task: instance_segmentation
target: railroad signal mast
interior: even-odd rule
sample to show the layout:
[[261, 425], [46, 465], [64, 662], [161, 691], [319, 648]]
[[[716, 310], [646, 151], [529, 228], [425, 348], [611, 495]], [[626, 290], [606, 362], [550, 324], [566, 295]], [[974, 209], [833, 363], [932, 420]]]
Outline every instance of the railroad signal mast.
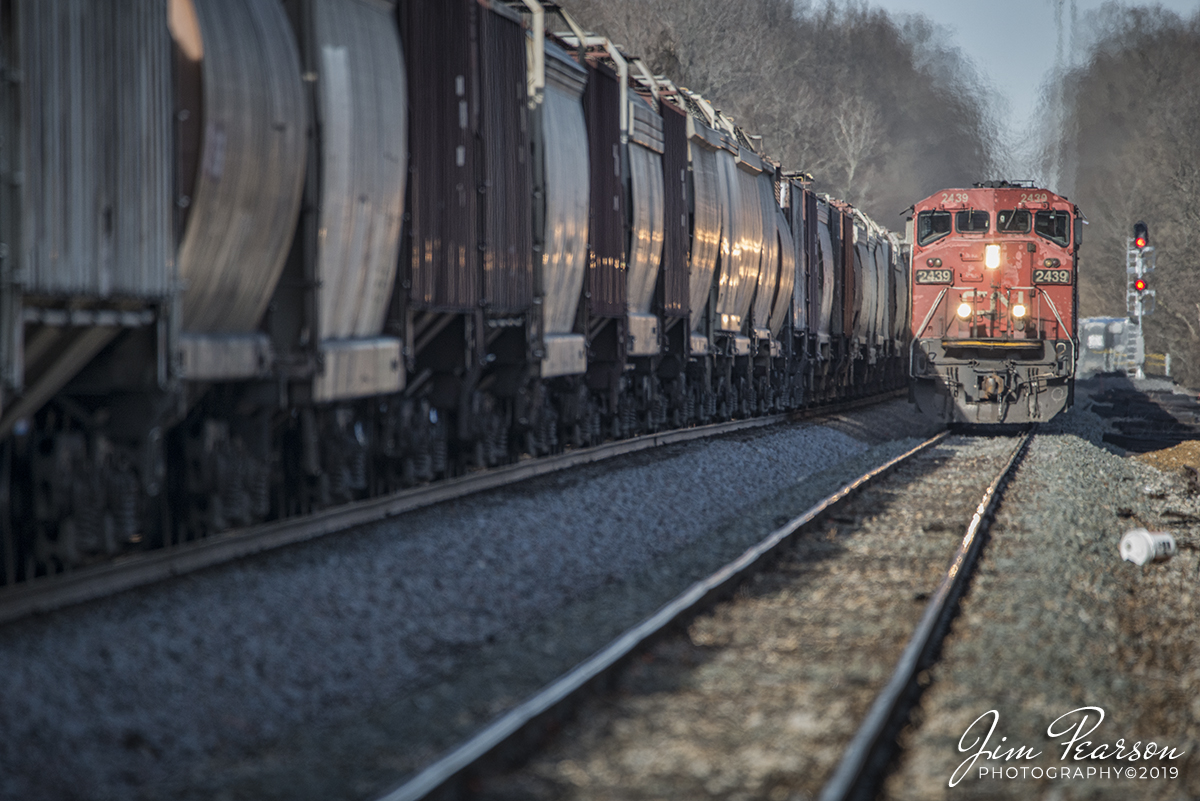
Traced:
[[1134, 336], [1130, 339], [1136, 343], [1136, 354], [1131, 354], [1136, 370], [1136, 378], [1144, 378], [1144, 342], [1142, 318], [1153, 312], [1155, 304], [1155, 290], [1148, 287], [1146, 276], [1153, 272], [1155, 267], [1155, 249], [1149, 245], [1148, 227], [1144, 221], [1138, 221], [1133, 228], [1133, 237], [1127, 240], [1126, 266], [1127, 278], [1127, 314], [1134, 329]]

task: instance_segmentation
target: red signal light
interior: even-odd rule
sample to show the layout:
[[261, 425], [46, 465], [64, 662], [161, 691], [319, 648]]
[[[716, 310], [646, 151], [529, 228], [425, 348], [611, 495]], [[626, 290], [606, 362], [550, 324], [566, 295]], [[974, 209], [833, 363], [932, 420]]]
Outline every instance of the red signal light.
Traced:
[[1134, 226], [1134, 241], [1136, 248], [1140, 250], [1146, 247], [1148, 243], [1148, 227], [1144, 221], [1138, 221]]
[[1139, 278], [1135, 280], [1134, 285], [1135, 290], [1141, 292], [1145, 290], [1147, 286], [1145, 280]]

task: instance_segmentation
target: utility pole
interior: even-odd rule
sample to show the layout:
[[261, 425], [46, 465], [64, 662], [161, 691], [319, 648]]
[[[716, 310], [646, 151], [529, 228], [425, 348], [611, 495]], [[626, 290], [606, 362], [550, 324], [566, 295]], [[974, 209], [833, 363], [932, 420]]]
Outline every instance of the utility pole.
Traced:
[[1132, 367], [1135, 378], [1144, 378], [1145, 351], [1142, 318], [1154, 311], [1155, 299], [1155, 290], [1148, 287], [1146, 276], [1155, 269], [1155, 250], [1149, 243], [1147, 223], [1140, 221], [1135, 224], [1133, 237], [1127, 240], [1126, 266], [1127, 280], [1127, 314], [1133, 329], [1132, 341], [1126, 339], [1126, 353], [1129, 363], [1127, 371]]

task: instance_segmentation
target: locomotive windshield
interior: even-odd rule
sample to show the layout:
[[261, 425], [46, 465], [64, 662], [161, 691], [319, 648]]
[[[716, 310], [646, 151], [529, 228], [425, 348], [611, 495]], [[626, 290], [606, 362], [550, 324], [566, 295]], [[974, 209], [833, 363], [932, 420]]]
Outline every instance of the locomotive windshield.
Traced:
[[1067, 246], [1069, 242], [1069, 220], [1070, 216], [1068, 212], [1059, 210], [1036, 211], [1034, 225], [1035, 233], [1063, 247]]
[[956, 229], [960, 233], [984, 233], [988, 231], [990, 223], [990, 217], [987, 211], [973, 210], [956, 211], [955, 218]]
[[917, 225], [917, 244], [923, 247], [949, 234], [951, 227], [951, 216], [949, 212], [943, 211], [923, 211], [918, 214]]
[[1003, 233], [1029, 233], [1031, 224], [1031, 215], [1028, 210], [1020, 209], [1010, 210], [1002, 210], [997, 213], [997, 231]]

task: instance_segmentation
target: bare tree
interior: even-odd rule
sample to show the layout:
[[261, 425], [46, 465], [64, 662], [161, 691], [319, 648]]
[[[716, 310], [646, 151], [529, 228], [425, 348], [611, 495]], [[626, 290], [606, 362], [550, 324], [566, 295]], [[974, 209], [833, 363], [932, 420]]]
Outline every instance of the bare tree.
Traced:
[[1200, 268], [1195, 255], [1200, 240], [1200, 102], [1200, 13], [1186, 21], [1160, 8], [1126, 8], [1106, 6], [1091, 19], [1091, 42], [1087, 62], [1055, 80], [1062, 86], [1064, 128], [1046, 146], [1074, 155], [1075, 171], [1063, 175], [1063, 190], [1070, 191], [1092, 223], [1079, 274], [1081, 310], [1085, 316], [1125, 314], [1125, 252], [1132, 224], [1139, 219], [1148, 222], [1159, 268], [1148, 280], [1157, 291], [1157, 311], [1144, 321], [1149, 349], [1170, 352], [1181, 380], [1193, 386], [1200, 384]]
[[791, 168], [807, 170], [816, 176], [817, 187], [857, 204], [882, 222], [896, 224], [896, 212], [938, 189], [966, 185], [989, 176], [995, 144], [994, 123], [981, 82], [959, 52], [944, 45], [946, 33], [919, 16], [896, 19], [863, 3], [810, 5], [789, 0], [747, 0], [738, 4], [722, 0], [567, 0], [567, 5], [588, 28], [603, 32], [646, 60], [652, 69], [704, 95], [751, 132], [763, 135], [767, 154]]
[[843, 94], [834, 102], [830, 120], [832, 124], [830, 134], [832, 147], [838, 158], [840, 170], [844, 175], [841, 188], [843, 195], [854, 191], [862, 196], [869, 196], [870, 185], [869, 179], [859, 173], [869, 161], [877, 156], [886, 135], [883, 117], [872, 101], [861, 95], [853, 94]]

